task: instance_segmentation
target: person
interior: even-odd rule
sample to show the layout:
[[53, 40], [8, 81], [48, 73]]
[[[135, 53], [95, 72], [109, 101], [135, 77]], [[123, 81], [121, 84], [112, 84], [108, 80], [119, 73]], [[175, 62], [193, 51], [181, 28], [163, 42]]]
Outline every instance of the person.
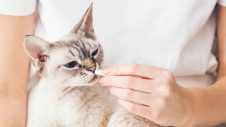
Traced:
[[[105, 53], [104, 73], [107, 75], [100, 80], [102, 85], [108, 87], [111, 94], [118, 97], [120, 105], [130, 112], [139, 115], [155, 122], [161, 125], [170, 126], [212, 126], [226, 122], [226, 35], [226, 0], [190, 0], [186, 1], [178, 0], [169, 1], [155, 0], [127, 0], [123, 1], [119, 0], [108, 1], [104, 0], [93, 0], [94, 12], [94, 28], [98, 39], [103, 46]], [[24, 52], [22, 44], [24, 36], [34, 34], [43, 38], [51, 42], [58, 39], [70, 30], [79, 19], [87, 8], [92, 2], [92, 0], [30, 0], [2, 1], [0, 3], [0, 60], [1, 58], [0, 67], [0, 127], [24, 127], [26, 123], [27, 93], [27, 84], [29, 77], [29, 61]], [[215, 35], [217, 28], [217, 37]]]

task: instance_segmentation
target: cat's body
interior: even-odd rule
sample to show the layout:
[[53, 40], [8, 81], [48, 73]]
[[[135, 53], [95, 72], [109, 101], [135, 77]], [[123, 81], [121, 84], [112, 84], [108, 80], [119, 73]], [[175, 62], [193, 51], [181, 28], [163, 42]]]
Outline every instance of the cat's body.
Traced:
[[52, 81], [48, 81], [48, 79], [41, 79], [40, 83], [31, 90], [29, 101], [29, 115], [28, 127], [153, 127], [158, 126], [144, 119], [134, 115], [130, 114], [123, 109], [117, 105], [115, 98], [111, 97], [102, 86], [97, 84], [93, 86], [70, 87], [62, 88], [56, 88], [46, 87], [47, 84], [52, 83]]
[[92, 5], [83, 17], [79, 24], [67, 35], [54, 44], [51, 44], [40, 38], [32, 36], [28, 36], [25, 40], [25, 48], [26, 52], [31, 59], [31, 61], [35, 66], [40, 68], [40, 79], [37, 85], [36, 85], [30, 90], [27, 127], [153, 127], [157, 125], [140, 117], [131, 114], [127, 112], [117, 104], [117, 99], [111, 96], [102, 86], [98, 84], [98, 77], [94, 74], [94, 70], [100, 67], [103, 60], [103, 52], [101, 46], [96, 40], [92, 26]]
[[47, 84], [52, 82], [45, 79], [42, 79], [40, 83], [32, 89], [30, 94], [29, 105], [29, 118], [28, 127], [100, 127], [105, 122], [104, 119], [108, 117], [109, 113], [106, 108], [111, 105], [107, 105], [106, 100], [104, 95], [105, 95], [104, 91], [100, 88], [100, 85], [96, 85], [91, 87], [89, 86], [83, 86], [76, 88], [71, 87], [61, 88], [52, 88], [46, 87], [46, 83]]

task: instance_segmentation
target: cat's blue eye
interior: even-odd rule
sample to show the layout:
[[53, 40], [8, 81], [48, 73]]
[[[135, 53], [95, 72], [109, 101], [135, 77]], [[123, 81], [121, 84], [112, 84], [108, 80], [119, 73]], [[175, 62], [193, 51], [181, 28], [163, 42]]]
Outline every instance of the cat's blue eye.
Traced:
[[77, 66], [79, 64], [75, 61], [72, 61], [64, 65], [64, 67], [69, 68], [73, 68]]
[[98, 49], [97, 49], [91, 54], [93, 58], [94, 57], [97, 55], [98, 51]]

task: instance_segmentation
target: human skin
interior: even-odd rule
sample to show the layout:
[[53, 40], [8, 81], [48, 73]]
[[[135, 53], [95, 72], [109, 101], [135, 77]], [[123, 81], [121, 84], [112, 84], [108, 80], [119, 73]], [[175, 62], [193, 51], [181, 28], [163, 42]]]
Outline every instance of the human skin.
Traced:
[[175, 79], [173, 75], [170, 71], [164, 69], [151, 66], [147, 65], [141, 65], [135, 64], [118, 66], [109, 68], [103, 71], [106, 75], [100, 81], [102, 85], [108, 87], [111, 94], [118, 97], [120, 105], [130, 112], [144, 117], [161, 125], [170, 126], [174, 126], [191, 127], [196, 126], [198, 127], [211, 126], [226, 122], [226, 8], [219, 5], [218, 22], [217, 27], [218, 37], [218, 41], [219, 69], [217, 81], [212, 85], [208, 87], [202, 88], [185, 88], [176, 83]]
[[21, 17], [1, 15], [0, 13], [0, 61], [1, 59], [0, 66], [0, 127], [25, 127], [26, 122], [27, 94], [27, 84], [29, 68], [29, 61], [25, 54], [23, 50], [23, 40], [25, 35], [29, 35], [33, 33], [34, 25], [34, 14], [27, 16], [19, 16]]

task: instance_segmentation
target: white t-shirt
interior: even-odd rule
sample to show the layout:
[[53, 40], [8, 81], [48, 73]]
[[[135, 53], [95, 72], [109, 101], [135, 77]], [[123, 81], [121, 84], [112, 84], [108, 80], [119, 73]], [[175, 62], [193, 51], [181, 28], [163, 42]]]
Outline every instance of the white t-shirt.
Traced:
[[[105, 57], [105, 61], [104, 66], [107, 67], [115, 65], [134, 63], [145, 64], [162, 67], [168, 69], [173, 72], [179, 84], [186, 86], [205, 86], [211, 84], [213, 81], [213, 77], [216, 72], [217, 64], [216, 58], [212, 52], [214, 42], [216, 23], [215, 11], [216, 4], [226, 5], [226, 0], [155, 0], [94, 0], [94, 28], [98, 39], [104, 47]], [[35, 34], [49, 41], [55, 41], [70, 31], [79, 20], [92, 1], [93, 0], [39, 0], [38, 2], [35, 0], [16, 0], [12, 1], [8, 0], [0, 0], [0, 13], [5, 14], [18, 16], [27, 15], [35, 11], [37, 6], [39, 16]]]

